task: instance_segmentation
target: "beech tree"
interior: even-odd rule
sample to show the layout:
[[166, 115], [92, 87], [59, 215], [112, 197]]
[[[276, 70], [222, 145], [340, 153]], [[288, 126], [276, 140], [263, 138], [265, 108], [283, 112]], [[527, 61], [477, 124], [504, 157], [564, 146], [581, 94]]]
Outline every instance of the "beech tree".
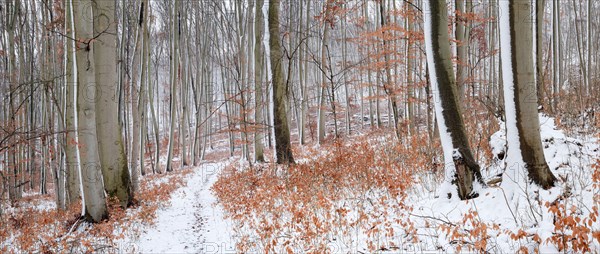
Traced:
[[95, 70], [95, 47], [93, 23], [92, 15], [93, 11], [93, 4], [91, 0], [82, 0], [78, 1], [72, 1], [75, 33], [77, 42], [76, 47], [77, 97], [77, 108], [79, 152], [83, 193], [83, 213], [86, 220], [94, 222], [100, 222], [108, 217], [103, 185], [102, 181], [101, 164], [98, 145], [96, 118], [96, 97], [97, 95]]
[[[435, 102], [435, 108], [440, 137], [444, 151], [445, 171], [446, 183], [451, 182], [457, 185], [459, 199], [467, 199], [478, 196], [474, 193], [473, 183], [477, 181], [483, 184], [479, 166], [472, 154], [469, 143], [468, 137], [465, 130], [461, 110], [461, 106], [458, 102], [458, 90], [451, 61], [452, 57], [449, 44], [447, 6], [445, 1], [427, 0], [425, 4], [425, 37], [428, 68]], [[450, 199], [454, 191], [450, 191], [447, 195]]]
[[501, 54], [503, 65], [504, 94], [506, 111], [506, 122], [508, 151], [507, 156], [509, 171], [504, 173], [504, 179], [516, 181], [520, 174], [519, 170], [523, 168], [527, 170], [528, 178], [536, 184], [545, 189], [552, 187], [556, 179], [546, 163], [541, 142], [538, 109], [533, 53], [533, 29], [529, 11], [533, 8], [530, 0], [510, 0], [500, 2], [501, 13], [507, 14], [501, 16], [501, 43]]
[[326, 135], [325, 116], [325, 107], [327, 87], [327, 72], [325, 71], [327, 64], [327, 59], [328, 51], [327, 51], [330, 29], [331, 25], [328, 20], [331, 14], [331, 10], [333, 7], [333, 0], [327, 0], [324, 7], [324, 11], [325, 19], [323, 23], [323, 35], [321, 43], [321, 54], [320, 65], [323, 70], [320, 75], [321, 76], [319, 97], [318, 120], [318, 139], [319, 143], [322, 143]]
[[116, 61], [116, 36], [117, 32], [115, 18], [115, 1], [92, 1], [94, 36], [94, 40], [92, 44], [95, 64], [96, 99], [96, 120], [99, 152], [105, 189], [109, 196], [117, 197], [123, 207], [131, 203], [133, 197], [127, 159], [122, 140], [121, 129], [118, 122], [118, 106]]
[[[82, 196], [90, 221], [101, 221], [105, 196], [117, 197], [125, 207], [147, 174], [159, 173], [164, 166], [169, 171], [187, 164], [200, 165], [224, 144], [233, 158], [241, 154], [247, 160], [254, 151], [254, 161], [262, 162], [273, 147], [281, 164], [294, 161], [290, 143], [311, 146], [330, 138], [340, 140], [365, 135], [387, 135], [405, 146], [424, 141], [433, 146], [419, 147], [437, 165], [442, 158], [433, 152], [440, 132], [448, 170], [443, 187], [456, 198], [474, 198], [480, 178], [478, 162], [489, 164], [486, 140], [501, 123], [509, 125], [510, 168], [520, 164], [528, 170], [506, 171], [505, 178], [521, 173], [544, 188], [552, 187], [555, 171], [545, 164], [537, 126], [537, 105], [568, 128], [594, 122], [598, 111], [599, 44], [600, 3], [592, 1], [532, 1], [529, 7], [521, 0], [509, 2], [524, 10], [514, 13], [513, 33], [499, 33], [498, 25], [507, 26], [512, 21], [496, 5], [507, 1], [474, 2], [469, 0], [425, 1], [430, 10], [424, 13], [421, 1], [375, 0], [308, 0], [267, 2], [263, 0], [201, 1], [0, 0], [0, 179], [1, 205], [15, 205], [31, 194], [54, 194], [58, 209], [69, 208]], [[421, 13], [428, 23], [425, 46]], [[268, 31], [265, 23], [267, 3], [271, 9]], [[499, 47], [501, 37], [509, 41]], [[273, 35], [267, 45], [267, 32]]]
[[268, 17], [270, 56], [273, 90], [273, 104], [274, 128], [277, 164], [285, 164], [294, 163], [290, 140], [290, 133], [288, 125], [287, 115], [285, 103], [286, 103], [286, 94], [287, 88], [284, 81], [283, 70], [283, 53], [281, 47], [279, 27], [279, 0], [269, 0]]
[[[67, 39], [65, 42], [65, 82], [66, 86], [65, 97], [65, 143], [66, 171], [66, 205], [73, 203], [80, 197], [80, 187], [79, 170], [77, 152], [77, 141], [75, 115], [76, 111], [75, 98], [77, 94], [74, 70], [74, 41]], [[65, 5], [65, 32], [69, 37], [74, 38], [73, 27], [73, 17], [71, 1], [67, 1]]]
[[179, 71], [179, 39], [180, 35], [179, 10], [179, 1], [174, 1], [171, 7], [171, 38], [170, 43], [171, 47], [170, 56], [170, 112], [169, 137], [166, 171], [169, 172], [173, 170], [172, 164], [175, 128], [176, 121], [177, 103], [177, 89], [179, 78], [178, 79]]
[[264, 23], [263, 10], [264, 0], [257, 0], [255, 10], [255, 22], [254, 27], [255, 31], [254, 52], [254, 61], [255, 107], [255, 123], [257, 126], [254, 138], [254, 148], [255, 160], [258, 162], [264, 162], [264, 148], [263, 141], [264, 137], [263, 118], [263, 100], [262, 102], [263, 94], [263, 72], [264, 61], [263, 52], [263, 37]]

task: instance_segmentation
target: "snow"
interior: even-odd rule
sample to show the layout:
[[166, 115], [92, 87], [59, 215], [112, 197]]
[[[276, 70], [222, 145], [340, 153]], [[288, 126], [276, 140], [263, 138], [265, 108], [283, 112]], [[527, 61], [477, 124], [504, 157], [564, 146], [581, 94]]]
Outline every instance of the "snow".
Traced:
[[[463, 222], [463, 216], [471, 211], [477, 211], [477, 220], [489, 224], [499, 224], [500, 230], [488, 229], [488, 240], [489, 252], [517, 252], [521, 246], [527, 246], [531, 252], [538, 247], [540, 253], [559, 253], [557, 247], [545, 241], [555, 234], [554, 217], [543, 204], [557, 200], [564, 193], [564, 189], [570, 188], [573, 194], [563, 202], [569, 206], [573, 205], [577, 206], [579, 217], [585, 218], [588, 214], [593, 202], [594, 189], [589, 187], [592, 185], [590, 167], [600, 156], [598, 152], [598, 140], [594, 139], [583, 140], [569, 137], [556, 127], [554, 118], [539, 114], [541, 138], [547, 163], [557, 178], [564, 179], [557, 182], [558, 187], [545, 190], [524, 182], [512, 182], [514, 198], [510, 197], [504, 182], [501, 186], [482, 189], [478, 198], [466, 201], [455, 200], [451, 201], [424, 197], [418, 194], [410, 197], [413, 206], [416, 226], [420, 235], [437, 235], [438, 237], [421, 237], [420, 241], [427, 243], [425, 248], [417, 249], [427, 251], [434, 250], [436, 246], [450, 253], [455, 251], [447, 235], [440, 233], [438, 227], [429, 225], [433, 220], [421, 219], [425, 216], [439, 219], [459, 225], [468, 230], [472, 225]], [[502, 128], [491, 136], [490, 145], [496, 161], [482, 172], [485, 178], [495, 177], [496, 172], [501, 172], [508, 158], [498, 159], [497, 154], [506, 153], [506, 130]], [[538, 234], [542, 243], [538, 246], [530, 242], [517, 245], [503, 231], [517, 232], [520, 228], [529, 234]], [[600, 248], [599, 244], [592, 241], [592, 252]], [[591, 228], [596, 231], [599, 227], [596, 222]]]
[[232, 223], [228, 220], [224, 219], [223, 212], [219, 206], [215, 205], [216, 199], [209, 189], [217, 179], [218, 174], [224, 166], [224, 163], [209, 163], [201, 166], [190, 176], [186, 186], [179, 189], [171, 195], [171, 205], [157, 211], [156, 223], [137, 238], [124, 240], [126, 249], [141, 253], [220, 253], [234, 252], [235, 242], [231, 233]]
[[423, 1], [423, 9], [425, 13], [424, 18], [424, 28], [426, 51], [430, 81], [432, 85], [432, 89], [436, 116], [442, 146], [444, 151], [445, 173], [444, 181], [439, 190], [438, 196], [443, 197], [450, 193], [452, 199], [458, 199], [458, 194], [456, 188], [451, 184], [456, 170], [454, 166], [453, 157], [454, 148], [452, 144], [452, 140], [443, 115], [443, 108], [441, 102], [441, 95], [440, 95], [435, 67], [433, 48], [431, 15], [432, 15], [429, 4], [429, 1]]
[[519, 187], [512, 183], [522, 184], [524, 179], [524, 168], [520, 166], [524, 164], [521, 154], [520, 147], [519, 135], [517, 127], [517, 116], [514, 93], [515, 91], [513, 72], [512, 59], [513, 50], [511, 46], [512, 40], [510, 30], [510, 1], [500, 1], [499, 6], [501, 14], [499, 18], [500, 43], [502, 64], [502, 75], [503, 79], [505, 104], [507, 145], [506, 162], [508, 166], [503, 175], [502, 185], [511, 200], [514, 193], [514, 189]]

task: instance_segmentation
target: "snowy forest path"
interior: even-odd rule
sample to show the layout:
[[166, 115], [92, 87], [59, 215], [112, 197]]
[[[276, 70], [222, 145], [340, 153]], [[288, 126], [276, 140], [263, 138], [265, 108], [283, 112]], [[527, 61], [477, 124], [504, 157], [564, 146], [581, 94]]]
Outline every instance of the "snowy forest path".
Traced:
[[223, 169], [225, 163], [207, 163], [195, 169], [188, 181], [186, 186], [177, 190], [171, 195], [170, 206], [157, 210], [156, 223], [140, 235], [135, 242], [135, 249], [141, 253], [222, 253], [234, 249], [234, 244], [232, 236], [232, 223], [228, 220], [224, 219], [222, 209], [214, 204], [216, 200], [210, 189], [218, 177], [218, 173]]

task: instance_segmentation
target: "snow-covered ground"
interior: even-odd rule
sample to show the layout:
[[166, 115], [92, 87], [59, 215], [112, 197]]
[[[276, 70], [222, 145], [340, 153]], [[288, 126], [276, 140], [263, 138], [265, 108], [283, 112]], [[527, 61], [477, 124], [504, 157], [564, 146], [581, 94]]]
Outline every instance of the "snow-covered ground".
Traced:
[[[327, 251], [334, 253], [370, 252], [374, 250], [368, 243], [376, 243], [378, 252], [447, 252], [474, 251], [497, 252], [539, 251], [543, 253], [561, 251], [552, 238], [588, 227], [595, 232], [599, 227], [597, 221], [590, 221], [594, 197], [598, 192], [591, 178], [590, 166], [596, 162], [600, 155], [598, 140], [592, 137], [570, 137], [557, 128], [553, 118], [540, 115], [540, 131], [546, 159], [551, 170], [559, 179], [555, 187], [548, 190], [541, 189], [525, 181], [517, 181], [512, 185], [497, 182], [481, 190], [478, 198], [466, 201], [439, 198], [439, 189], [429, 189], [422, 183], [409, 193], [405, 204], [408, 210], [392, 207], [388, 215], [374, 216], [376, 220], [392, 222], [389, 226], [395, 232], [388, 235], [371, 233], [357, 226], [355, 231], [332, 230], [333, 235], [323, 236], [328, 239]], [[245, 233], [252, 237], [252, 228], [234, 230], [235, 222], [225, 218], [225, 214], [211, 190], [224, 167], [230, 163], [242, 163], [233, 159], [226, 162], [204, 164], [187, 177], [187, 185], [174, 192], [171, 197], [170, 204], [157, 212], [156, 223], [143, 229], [140, 236], [123, 239], [131, 244], [122, 245], [121, 251], [139, 253], [237, 253], [236, 244]], [[482, 172], [486, 181], [497, 179], [506, 168], [506, 130], [502, 128], [489, 139], [493, 158], [483, 165]], [[558, 229], [555, 223], [569, 216], [577, 217], [577, 223]], [[348, 219], [357, 215], [356, 210], [361, 208], [351, 206], [352, 202], [345, 202], [340, 207], [348, 208]], [[566, 205], [560, 211], [563, 217], [558, 217], [548, 204], [553, 202]], [[598, 241], [587, 239], [592, 252], [600, 249]], [[523, 168], [517, 171], [522, 173], [521, 177], [526, 178]], [[296, 246], [302, 253], [306, 246]], [[377, 212], [374, 206], [367, 211]], [[569, 243], [567, 248], [571, 250], [573, 243]], [[589, 237], [591, 232], [580, 235]], [[439, 186], [439, 182], [433, 184]]]
[[[540, 132], [546, 160], [552, 172], [558, 179], [556, 186], [548, 190], [544, 190], [524, 180], [490, 186], [480, 191], [480, 197], [466, 201], [462, 201], [412, 196], [413, 215], [421, 243], [416, 249], [427, 251], [437, 251], [454, 252], [457, 245], [464, 245], [463, 250], [481, 243], [487, 252], [513, 252], [524, 251], [546, 253], [554, 253], [563, 252], [549, 239], [563, 233], [569, 234], [573, 232], [573, 225], [581, 226], [578, 230], [588, 227], [593, 231], [600, 231], [600, 225], [596, 222], [579, 223], [579, 219], [585, 222], [595, 206], [594, 195], [598, 195], [598, 189], [595, 189], [591, 176], [593, 171], [592, 166], [600, 157], [598, 139], [591, 137], [574, 138], [568, 136], [554, 124], [556, 119], [540, 114]], [[483, 175], [486, 180], [494, 179], [508, 167], [505, 160], [506, 150], [506, 130], [502, 128], [492, 136], [490, 142], [494, 162], [483, 169]], [[561, 219], [556, 216], [547, 205], [554, 202], [566, 205], [560, 213], [578, 217], [576, 222], [562, 230], [558, 229], [557, 221]], [[517, 178], [527, 179], [525, 168], [512, 165], [517, 173]], [[600, 250], [599, 241], [588, 239], [592, 253]], [[444, 223], [449, 228], [458, 229], [441, 232], [438, 227]], [[517, 241], [511, 234], [517, 235], [520, 230], [526, 235]], [[480, 235], [472, 230], [484, 228]], [[581, 234], [588, 237], [592, 234]], [[574, 250], [567, 249], [567, 253]]]
[[[318, 199], [303, 199], [297, 195], [287, 197], [274, 194], [284, 194], [301, 187], [309, 192], [315, 189], [304, 187], [294, 182], [303, 178], [289, 177], [290, 185], [273, 174], [275, 185], [262, 184], [270, 174], [252, 173], [231, 177], [222, 187], [236, 189], [230, 183], [244, 184], [243, 179], [257, 179], [260, 183], [256, 189], [242, 188], [232, 191], [240, 195], [246, 190], [256, 191], [254, 197], [260, 205], [239, 203], [235, 195], [224, 193], [222, 202], [248, 207], [248, 211], [235, 205], [231, 209], [241, 226], [234, 228], [244, 241], [239, 245], [254, 253], [291, 251], [295, 253], [314, 252], [345, 253], [445, 253], [475, 252], [492, 253], [560, 253], [598, 252], [600, 245], [598, 239], [600, 228], [597, 217], [599, 191], [598, 178], [591, 175], [596, 171], [593, 167], [600, 157], [600, 147], [596, 136], [567, 134], [555, 123], [556, 119], [540, 114], [541, 139], [547, 164], [557, 179], [555, 187], [545, 190], [528, 181], [526, 169], [521, 165], [507, 163], [507, 141], [505, 128], [492, 135], [489, 141], [491, 156], [479, 158], [483, 176], [488, 187], [478, 189], [479, 197], [466, 201], [445, 198], [440, 187], [443, 179], [428, 171], [422, 172], [412, 168], [414, 164], [407, 164], [406, 168], [418, 172], [410, 189], [405, 190], [406, 196], [395, 197], [386, 192], [386, 188], [362, 188], [345, 185], [322, 196], [322, 201], [313, 201]], [[384, 136], [373, 136], [368, 145], [385, 147]], [[323, 174], [329, 181], [318, 186], [338, 185], [342, 180]], [[321, 164], [344, 170], [348, 161], [333, 160], [344, 165], [338, 167], [333, 164]], [[334, 157], [329, 154], [334, 150], [318, 150], [319, 156]], [[507, 169], [512, 167], [512, 175], [506, 175]], [[362, 149], [362, 146], [347, 146], [353, 149]], [[303, 162], [309, 163], [313, 160], [304, 158]], [[287, 205], [295, 201], [300, 205]], [[284, 186], [281, 192], [277, 191], [280, 186]], [[236, 170], [245, 167], [236, 165]], [[356, 152], [355, 156], [366, 155]], [[271, 193], [265, 189], [275, 189]]]
[[190, 176], [186, 186], [179, 189], [171, 195], [170, 206], [158, 210], [155, 224], [143, 230], [139, 237], [124, 238], [121, 250], [125, 252], [146, 253], [229, 253], [234, 252], [235, 242], [231, 232], [232, 222], [223, 218], [223, 212], [219, 206], [215, 204], [216, 200], [211, 192], [210, 188], [217, 178], [225, 163], [209, 163], [198, 167]]

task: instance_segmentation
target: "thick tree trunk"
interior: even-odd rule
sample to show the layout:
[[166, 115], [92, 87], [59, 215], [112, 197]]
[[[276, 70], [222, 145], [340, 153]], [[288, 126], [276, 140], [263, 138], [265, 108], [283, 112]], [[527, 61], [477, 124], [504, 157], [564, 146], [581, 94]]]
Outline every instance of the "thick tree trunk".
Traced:
[[[506, 15], [499, 22], [508, 22], [508, 26], [501, 26], [503, 39], [501, 37], [502, 58], [505, 63], [503, 67], [504, 80], [505, 84], [504, 88], [506, 112], [507, 137], [519, 137], [508, 140], [508, 165], [523, 165], [528, 172], [528, 178], [546, 190], [553, 186], [556, 179], [550, 170], [545, 160], [540, 137], [540, 131], [536, 95], [536, 86], [534, 80], [534, 64], [532, 55], [533, 45], [532, 23], [522, 21], [530, 17], [527, 10], [531, 10], [532, 6], [530, 0], [512, 0], [501, 3], [501, 9]], [[521, 172], [507, 172], [505, 177], [515, 177]]]
[[83, 213], [86, 220], [93, 222], [100, 222], [108, 217], [103, 185], [96, 126], [96, 101], [98, 97], [96, 87], [94, 50], [97, 44], [91, 39], [94, 37], [93, 26], [93, 21], [89, 18], [92, 11], [92, 1], [88, 0], [72, 1], [74, 20], [75, 34], [77, 41], [77, 51], [76, 55], [78, 92], [77, 105], [78, 132], [80, 165], [81, 169], [81, 178], [83, 190]]
[[290, 133], [287, 120], [287, 114], [285, 104], [286, 88], [283, 75], [283, 53], [281, 47], [279, 27], [279, 0], [270, 0], [269, 3], [268, 21], [269, 31], [270, 57], [273, 88], [273, 103], [274, 129], [276, 148], [277, 164], [285, 164], [294, 163], [294, 159], [292, 153], [290, 139]]
[[436, 105], [436, 115], [446, 163], [446, 178], [458, 186], [458, 197], [462, 200], [476, 197], [477, 193], [473, 193], [473, 182], [478, 181], [483, 185], [479, 166], [472, 154], [464, 127], [460, 104], [458, 102], [458, 91], [453, 69], [449, 42], [446, 5], [445, 1], [427, 0], [430, 9], [425, 18], [425, 36], [427, 51], [428, 66]]
[[92, 44], [95, 48], [93, 50], [95, 64], [96, 86], [96, 93], [97, 97], [96, 106], [96, 118], [99, 152], [101, 163], [105, 189], [109, 196], [118, 198], [120, 202], [121, 206], [125, 207], [131, 203], [133, 197], [127, 159], [124, 147], [121, 133], [121, 129], [118, 123], [118, 100], [117, 92], [118, 88], [116, 66], [117, 62], [116, 55], [117, 28], [114, 16], [115, 10], [115, 1], [96, 1], [93, 5], [93, 12], [95, 17], [105, 17], [103, 18], [94, 18], [94, 35], [96, 38]]

